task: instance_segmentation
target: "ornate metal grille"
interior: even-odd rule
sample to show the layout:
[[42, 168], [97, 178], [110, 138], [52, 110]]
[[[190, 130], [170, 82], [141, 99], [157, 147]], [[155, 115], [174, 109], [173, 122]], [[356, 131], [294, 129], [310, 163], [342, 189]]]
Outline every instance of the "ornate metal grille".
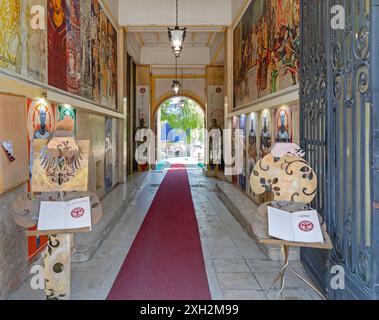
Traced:
[[[303, 250], [302, 259], [314, 278], [331, 298], [338, 299], [362, 297], [367, 298], [374, 298], [373, 274], [371, 213], [372, 193], [371, 181], [372, 145], [372, 110], [371, 43], [370, 39], [372, 0], [303, 0], [301, 4], [302, 12], [302, 45], [301, 86], [300, 90], [301, 102], [301, 140], [307, 159], [318, 173], [319, 183], [319, 194], [313, 205], [323, 214], [334, 244], [334, 249], [330, 255], [316, 250]], [[330, 269], [332, 265], [344, 266], [346, 277], [346, 290], [333, 290], [330, 286]], [[332, 17], [331, 10], [334, 5], [341, 5], [345, 10], [345, 30], [332, 30], [330, 21]]]

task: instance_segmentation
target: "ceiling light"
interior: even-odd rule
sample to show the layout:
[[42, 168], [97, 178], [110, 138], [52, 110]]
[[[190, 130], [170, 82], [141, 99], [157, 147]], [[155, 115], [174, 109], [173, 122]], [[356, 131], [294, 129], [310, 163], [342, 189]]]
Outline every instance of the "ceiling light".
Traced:
[[168, 28], [168, 33], [169, 39], [171, 46], [171, 48], [176, 57], [179, 57], [181, 52], [183, 48], [183, 42], [185, 41], [186, 33], [186, 28], [181, 28], [179, 27], [178, 18], [178, 0], [176, 0], [176, 24], [175, 28]]

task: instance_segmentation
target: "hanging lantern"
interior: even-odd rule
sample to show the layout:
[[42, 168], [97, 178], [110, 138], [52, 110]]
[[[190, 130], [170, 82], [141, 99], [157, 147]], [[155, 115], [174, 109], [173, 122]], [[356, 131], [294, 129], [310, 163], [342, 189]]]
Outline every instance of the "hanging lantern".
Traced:
[[186, 28], [181, 28], [179, 27], [178, 18], [178, 0], [176, 0], [176, 24], [175, 28], [168, 28], [168, 33], [169, 39], [171, 46], [171, 48], [176, 57], [179, 57], [181, 52], [183, 48], [183, 44], [185, 40], [186, 34]]
[[175, 94], [178, 95], [180, 91], [181, 87], [181, 85], [179, 81], [178, 80], [174, 80], [173, 83], [172, 88]]
[[179, 57], [181, 52], [183, 48], [183, 46], [182, 46], [186, 36], [186, 28], [182, 29], [181, 29], [177, 26], [173, 29], [168, 28], [169, 39], [171, 44], [171, 48], [176, 57]]

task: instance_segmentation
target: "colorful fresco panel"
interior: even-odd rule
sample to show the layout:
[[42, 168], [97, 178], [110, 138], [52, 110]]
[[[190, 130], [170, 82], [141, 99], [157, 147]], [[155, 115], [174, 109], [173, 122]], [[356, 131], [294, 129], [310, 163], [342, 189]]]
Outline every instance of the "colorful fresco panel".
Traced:
[[255, 100], [297, 84], [299, 80], [299, 75], [300, 25], [300, 0], [253, 0], [234, 31], [234, 107], [239, 107], [250, 104]]

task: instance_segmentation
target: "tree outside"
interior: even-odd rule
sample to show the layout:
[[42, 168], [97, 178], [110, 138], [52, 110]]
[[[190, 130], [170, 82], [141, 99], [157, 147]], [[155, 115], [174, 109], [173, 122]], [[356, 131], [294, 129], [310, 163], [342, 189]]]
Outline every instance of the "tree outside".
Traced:
[[160, 109], [161, 115], [161, 124], [166, 132], [162, 136], [162, 152], [168, 158], [170, 153], [176, 156], [190, 156], [199, 160], [203, 160], [205, 118], [204, 113], [200, 106], [194, 101], [188, 98], [182, 97], [175, 97], [163, 103]]

